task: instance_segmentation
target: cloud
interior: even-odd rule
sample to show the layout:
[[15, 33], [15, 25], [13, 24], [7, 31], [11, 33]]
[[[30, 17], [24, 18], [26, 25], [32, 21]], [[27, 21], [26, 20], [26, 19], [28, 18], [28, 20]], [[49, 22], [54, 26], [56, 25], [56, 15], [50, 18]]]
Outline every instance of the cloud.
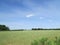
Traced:
[[30, 14], [25, 16], [28, 18], [35, 16], [33, 15], [35, 14]]
[[44, 17], [40, 17], [40, 19], [44, 19]]
[[[58, 24], [60, 21], [59, 19], [60, 19], [60, 5], [59, 4], [60, 4], [60, 1], [57, 1], [57, 0], [55, 1], [55, 0], [53, 1], [52, 0], [2, 0], [2, 3], [1, 0], [0, 0], [0, 24], [5, 24], [10, 27], [11, 29], [14, 29], [14, 28], [25, 28], [26, 27], [27, 28], [27, 27], [30, 28], [30, 27], [34, 27], [36, 25], [36, 27], [40, 26], [39, 24], [41, 24], [41, 27], [46, 27], [46, 25], [48, 25], [52, 27], [54, 27], [49, 24], [54, 24], [54, 26], [57, 26], [55, 25], [56, 22], [57, 24], [60, 25]], [[32, 19], [29, 20], [26, 20], [26, 18], [30, 18], [33, 17]], [[54, 23], [54, 20], [57, 21]], [[7, 23], [7, 22], [10, 22], [10, 23]], [[30, 22], [30, 23], [27, 23], [27, 22]], [[28, 25], [28, 24], [31, 24], [31, 25]], [[38, 21], [41, 20], [41, 21]], [[1, 23], [1, 22], [3, 22]], [[31, 22], [33, 22], [31, 23]], [[34, 23], [36, 23], [34, 24]], [[56, 19], [56, 20], [55, 19]], [[31, 21], [32, 20], [32, 21]], [[13, 22], [12, 22], [13, 21]], [[47, 22], [46, 22], [47, 21]], [[6, 23], [5, 22], [6, 22]], [[24, 22], [24, 23], [23, 22]], [[39, 23], [38, 23], [39, 22]], [[37, 24], [38, 24], [38, 25]], [[47, 27], [48, 27], [48, 26]]]

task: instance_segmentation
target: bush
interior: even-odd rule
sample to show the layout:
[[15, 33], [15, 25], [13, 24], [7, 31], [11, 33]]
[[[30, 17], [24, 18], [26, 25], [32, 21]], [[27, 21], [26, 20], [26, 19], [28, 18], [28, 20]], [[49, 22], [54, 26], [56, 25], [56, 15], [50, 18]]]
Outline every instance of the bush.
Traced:
[[42, 38], [37, 41], [38, 40], [33, 40], [35, 41], [30, 44], [33, 45], [60, 45], [60, 38], [56, 37], [55, 36], [53, 40], [52, 40], [48, 38]]
[[3, 25], [0, 25], [0, 31], [6, 31], [10, 30], [7, 26]]

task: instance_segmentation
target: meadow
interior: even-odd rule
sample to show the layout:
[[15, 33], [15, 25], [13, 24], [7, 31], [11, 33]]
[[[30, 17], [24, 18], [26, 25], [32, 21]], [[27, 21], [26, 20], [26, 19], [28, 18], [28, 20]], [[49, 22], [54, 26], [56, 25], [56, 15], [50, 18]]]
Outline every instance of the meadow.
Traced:
[[0, 45], [31, 45], [31, 41], [32, 42], [35, 40], [37, 40], [43, 37], [47, 37], [52, 40], [53, 39], [55, 38], [53, 37], [57, 37], [55, 36], [60, 37], [60, 31], [58, 30], [53, 31], [55, 30], [41, 30], [33, 31], [35, 30], [32, 31], [0, 31]]

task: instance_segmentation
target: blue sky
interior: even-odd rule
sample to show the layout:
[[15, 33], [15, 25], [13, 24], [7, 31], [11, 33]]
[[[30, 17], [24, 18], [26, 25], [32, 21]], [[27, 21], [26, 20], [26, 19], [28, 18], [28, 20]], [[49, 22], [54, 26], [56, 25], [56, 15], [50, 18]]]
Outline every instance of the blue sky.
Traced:
[[39, 28], [60, 28], [60, 0], [0, 0], [0, 24], [3, 24], [8, 26], [9, 27], [11, 28], [9, 29], [29, 29], [37, 27], [37, 28], [41, 27]]

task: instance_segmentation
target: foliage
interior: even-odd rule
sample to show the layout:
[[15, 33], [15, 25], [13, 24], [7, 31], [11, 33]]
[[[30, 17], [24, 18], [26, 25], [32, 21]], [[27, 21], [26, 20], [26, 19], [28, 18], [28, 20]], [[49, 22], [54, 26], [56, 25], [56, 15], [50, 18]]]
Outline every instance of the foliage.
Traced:
[[32, 30], [60, 30], [60, 28], [54, 28], [50, 29], [49, 27], [49, 29], [39, 28], [32, 28]]
[[60, 45], [60, 38], [56, 37], [55, 36], [53, 40], [52, 40], [48, 38], [42, 38], [39, 40], [38, 41], [34, 40], [34, 43], [32, 42], [33, 45]]
[[10, 29], [8, 27], [4, 25], [0, 25], [0, 31], [8, 31]]

